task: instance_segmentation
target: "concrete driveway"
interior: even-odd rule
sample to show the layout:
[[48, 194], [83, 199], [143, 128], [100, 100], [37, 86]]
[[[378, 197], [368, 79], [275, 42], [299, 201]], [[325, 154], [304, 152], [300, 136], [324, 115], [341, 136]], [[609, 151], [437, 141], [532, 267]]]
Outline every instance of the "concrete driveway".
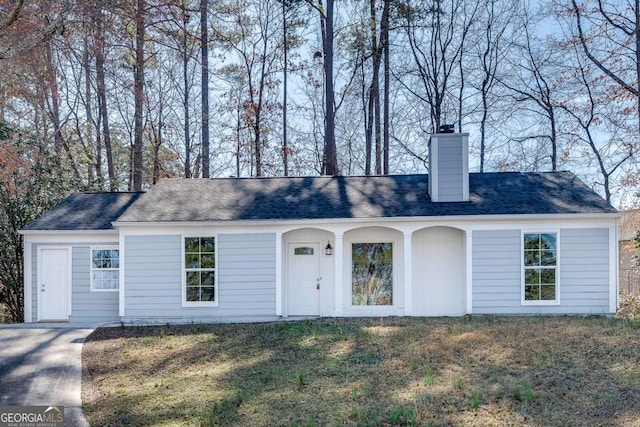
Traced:
[[0, 406], [53, 405], [64, 406], [65, 426], [89, 426], [81, 412], [81, 357], [82, 343], [94, 328], [71, 328], [65, 324], [35, 325], [0, 325]]

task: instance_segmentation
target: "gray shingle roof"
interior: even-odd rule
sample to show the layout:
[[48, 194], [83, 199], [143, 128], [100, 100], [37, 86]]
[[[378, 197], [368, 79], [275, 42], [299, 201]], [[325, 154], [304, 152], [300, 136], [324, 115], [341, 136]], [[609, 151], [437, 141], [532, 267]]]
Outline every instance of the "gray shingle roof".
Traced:
[[106, 230], [113, 229], [112, 222], [119, 218], [124, 211], [144, 193], [119, 193], [102, 192], [98, 193], [75, 193], [71, 194], [50, 210], [31, 223], [22, 230], [28, 231], [37, 230]]
[[470, 174], [470, 202], [432, 203], [427, 194], [428, 178], [424, 174], [368, 177], [305, 177], [271, 178], [177, 179], [164, 179], [154, 186], [119, 218], [119, 223], [136, 222], [266, 220], [331, 219], [436, 216], [601, 213], [617, 213], [614, 208], [570, 172], [538, 173], [507, 173]]
[[204, 179], [164, 179], [145, 193], [73, 193], [39, 218], [25, 227], [24, 231], [43, 230], [113, 230], [112, 222], [143, 222], [332, 219], [433, 216], [551, 214], [586, 214], [617, 213], [615, 209], [570, 172], [528, 173], [495, 173], [470, 174], [470, 202], [433, 203], [427, 195], [428, 179], [427, 175], [408, 175], [357, 177], [228, 178]]

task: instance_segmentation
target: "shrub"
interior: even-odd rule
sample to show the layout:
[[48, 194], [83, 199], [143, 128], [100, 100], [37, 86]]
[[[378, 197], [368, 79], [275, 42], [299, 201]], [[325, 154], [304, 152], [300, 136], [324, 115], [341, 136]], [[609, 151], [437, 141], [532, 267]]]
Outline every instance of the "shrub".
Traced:
[[640, 297], [635, 295], [621, 295], [620, 300], [620, 307], [616, 313], [616, 317], [623, 318], [630, 320], [640, 320]]

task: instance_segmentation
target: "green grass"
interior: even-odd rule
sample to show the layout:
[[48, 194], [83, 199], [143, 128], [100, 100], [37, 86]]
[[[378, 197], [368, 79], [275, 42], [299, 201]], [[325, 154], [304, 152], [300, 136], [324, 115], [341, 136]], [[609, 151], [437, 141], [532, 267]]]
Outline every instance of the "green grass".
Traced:
[[470, 394], [468, 398], [468, 407], [472, 410], [476, 410], [480, 407], [481, 401], [482, 403], [483, 394], [480, 390], [473, 390]]
[[198, 426], [372, 426], [511, 425], [535, 426], [634, 425], [640, 424], [640, 326], [635, 322], [597, 317], [550, 317], [546, 318], [468, 317], [453, 319], [323, 319], [312, 321], [248, 324], [99, 328], [83, 346], [83, 406], [91, 425]]
[[433, 370], [430, 363], [428, 361], [424, 366], [424, 370], [423, 381], [424, 385], [429, 385], [433, 384], [434, 381]]
[[526, 383], [523, 385], [519, 385], [514, 388], [512, 394], [514, 400], [519, 402], [523, 402], [529, 404], [533, 402], [534, 396], [533, 390], [530, 385], [530, 384]]

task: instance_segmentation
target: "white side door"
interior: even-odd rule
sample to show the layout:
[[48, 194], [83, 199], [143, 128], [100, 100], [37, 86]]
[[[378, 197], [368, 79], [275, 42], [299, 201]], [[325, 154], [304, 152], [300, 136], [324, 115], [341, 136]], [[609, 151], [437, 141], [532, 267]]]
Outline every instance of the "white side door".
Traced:
[[40, 313], [40, 320], [66, 321], [69, 317], [69, 289], [70, 283], [69, 250], [65, 248], [60, 249], [46, 248], [41, 250], [41, 265], [40, 274], [38, 278], [38, 286]]
[[288, 315], [320, 315], [320, 243], [292, 243], [288, 245], [288, 272], [287, 276], [288, 292]]

